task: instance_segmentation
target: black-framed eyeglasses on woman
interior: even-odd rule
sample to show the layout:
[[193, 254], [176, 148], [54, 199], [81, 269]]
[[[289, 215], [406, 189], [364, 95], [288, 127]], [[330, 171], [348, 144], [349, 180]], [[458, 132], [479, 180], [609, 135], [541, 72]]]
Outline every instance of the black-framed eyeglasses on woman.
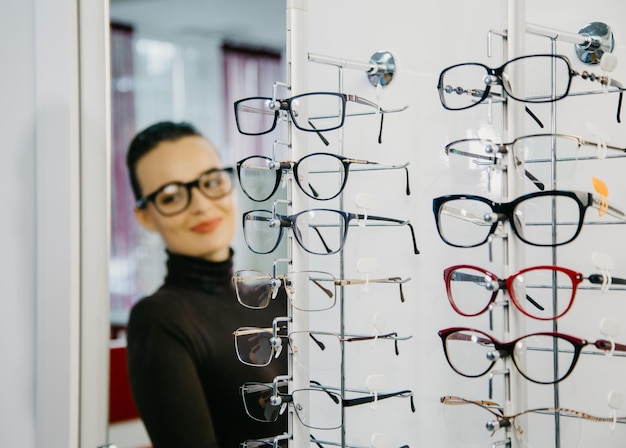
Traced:
[[[460, 375], [472, 378], [483, 376], [493, 368], [499, 358], [510, 357], [520, 374], [530, 381], [539, 384], [556, 384], [571, 374], [585, 346], [591, 345], [606, 353], [612, 353], [613, 351], [626, 352], [626, 345], [618, 344], [606, 339], [599, 339], [594, 342], [558, 332], [540, 332], [526, 335], [507, 342], [502, 342], [479, 330], [462, 327], [454, 327], [438, 331], [443, 344], [444, 353], [451, 368]], [[558, 363], [553, 362], [554, 350], [558, 350]]]
[[420, 254], [417, 246], [413, 227], [409, 221], [377, 216], [351, 213], [340, 210], [318, 208], [305, 210], [293, 215], [283, 215], [267, 210], [253, 210], [243, 213], [243, 227], [244, 237], [247, 245], [253, 253], [264, 254], [273, 252], [278, 246], [282, 239], [285, 228], [291, 228], [298, 244], [308, 253], [319, 255], [332, 255], [342, 250], [345, 244], [351, 221], [357, 220], [367, 225], [371, 222], [387, 224], [378, 224], [385, 226], [407, 226], [411, 233], [414, 254]]
[[[492, 87], [496, 85], [501, 86], [505, 93], [514, 100], [526, 103], [542, 103], [559, 101], [569, 95], [572, 79], [579, 76], [607, 87], [613, 87], [619, 90], [617, 113], [617, 121], [620, 122], [621, 108], [623, 96], [623, 87], [621, 83], [606, 76], [597, 75], [586, 71], [580, 72], [574, 71], [567, 56], [548, 54], [535, 54], [518, 57], [510, 60], [499, 67], [492, 68], [480, 63], [461, 63], [446, 68], [440, 73], [437, 86], [441, 102], [444, 108], [451, 110], [461, 110], [473, 107], [490, 98], [503, 99], [502, 93], [492, 91]], [[525, 82], [515, 82], [519, 79]]]
[[290, 171], [293, 171], [295, 182], [302, 192], [312, 199], [321, 200], [329, 200], [335, 198], [344, 190], [352, 165], [360, 165], [368, 167], [354, 169], [351, 171], [364, 171], [404, 169], [406, 177], [405, 193], [410, 196], [408, 163], [400, 165], [384, 165], [367, 160], [350, 158], [330, 153], [319, 152], [306, 155], [296, 162], [290, 161], [276, 161], [269, 157], [256, 155], [245, 158], [236, 163], [237, 174], [242, 190], [251, 200], [259, 202], [264, 201], [272, 197], [277, 190], [284, 175]]
[[136, 205], [139, 209], [145, 208], [149, 202], [152, 202], [157, 211], [164, 216], [173, 216], [182, 212], [189, 206], [192, 196], [192, 189], [196, 188], [206, 197], [210, 199], [219, 199], [225, 196], [231, 192], [233, 188], [233, 174], [234, 170], [231, 166], [226, 168], [216, 168], [206, 171], [196, 179], [189, 182], [171, 182], [164, 185], [144, 197], [137, 200]]
[[[510, 202], [499, 203], [481, 196], [459, 194], [442, 196], [433, 199], [433, 211], [439, 235], [446, 244], [456, 247], [475, 247], [486, 243], [495, 232], [500, 222], [509, 221], [516, 236], [529, 245], [548, 247], [564, 245], [574, 240], [580, 234], [587, 208], [592, 207], [598, 209], [601, 216], [605, 212], [622, 222], [626, 222], [626, 214], [621, 210], [609, 204], [606, 200], [595, 194], [579, 191], [550, 190], [532, 193], [521, 196]], [[556, 232], [549, 231], [554, 218]]]
[[[553, 320], [559, 318], [569, 311], [574, 301], [578, 287], [585, 279], [594, 284], [603, 285], [608, 281], [603, 274], [592, 274], [586, 277], [581, 273], [564, 267], [549, 265], [528, 267], [503, 279], [483, 268], [466, 264], [451, 266], [445, 269], [443, 275], [448, 299], [452, 307], [458, 314], [469, 317], [479, 315], [491, 309], [500, 290], [507, 291], [511, 301], [518, 310], [528, 317], [540, 320]], [[610, 284], [626, 285], [626, 279], [611, 277]]]

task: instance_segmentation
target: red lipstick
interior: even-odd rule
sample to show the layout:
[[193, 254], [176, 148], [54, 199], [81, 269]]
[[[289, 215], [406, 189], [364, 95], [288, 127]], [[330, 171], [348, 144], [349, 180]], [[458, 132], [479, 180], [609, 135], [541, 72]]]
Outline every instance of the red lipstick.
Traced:
[[222, 221], [222, 218], [215, 218], [215, 219], [204, 221], [197, 224], [191, 228], [191, 231], [197, 233], [209, 233], [215, 230], [219, 226]]

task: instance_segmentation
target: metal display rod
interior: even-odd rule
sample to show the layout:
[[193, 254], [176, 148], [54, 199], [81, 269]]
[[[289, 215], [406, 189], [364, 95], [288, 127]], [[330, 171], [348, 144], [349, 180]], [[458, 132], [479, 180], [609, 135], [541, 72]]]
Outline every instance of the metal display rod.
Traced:
[[615, 45], [615, 39], [613, 31], [609, 26], [601, 22], [591, 22], [583, 27], [578, 34], [552, 29], [533, 24], [526, 24], [526, 32], [551, 38], [575, 44], [578, 58], [583, 62], [587, 64], [596, 64], [600, 63], [601, 57], [605, 52], [612, 53]]
[[392, 54], [386, 51], [380, 51], [373, 54], [369, 61], [365, 63], [343, 59], [340, 59], [312, 53], [307, 54], [309, 61], [325, 64], [332, 65], [343, 68], [365, 71], [371, 83], [375, 86], [379, 85], [384, 86], [390, 84], [393, 79], [396, 69], [395, 61]]

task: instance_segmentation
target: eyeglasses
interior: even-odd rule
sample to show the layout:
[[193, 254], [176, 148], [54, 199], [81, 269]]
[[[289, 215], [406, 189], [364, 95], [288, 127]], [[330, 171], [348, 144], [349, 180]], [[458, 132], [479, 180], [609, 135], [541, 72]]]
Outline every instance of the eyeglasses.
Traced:
[[[371, 283], [393, 283], [399, 285], [401, 302], [405, 301], [402, 284], [408, 282], [410, 278], [393, 277], [376, 279], [337, 279], [330, 273], [318, 271], [299, 271], [275, 276], [255, 270], [242, 270], [236, 272], [232, 278], [239, 303], [247, 308], [256, 309], [263, 309], [268, 307], [271, 300], [275, 299], [281, 287], [284, 288], [292, 306], [296, 309], [302, 311], [323, 311], [331, 308], [336, 304], [337, 286], [360, 285], [367, 285]], [[304, 303], [298, 299], [294, 284], [315, 286], [308, 289], [308, 300]]]
[[622, 153], [626, 152], [626, 148], [597, 143], [570, 134], [534, 134], [519, 137], [509, 143], [497, 143], [489, 139], [471, 138], [458, 140], [451, 142], [445, 146], [445, 152], [449, 159], [449, 164], [454, 173], [456, 178], [467, 178], [471, 182], [476, 182], [476, 177], [470, 174], [481, 174], [486, 172], [488, 177], [496, 169], [505, 169], [503, 157], [512, 149], [514, 165], [518, 174], [527, 177], [539, 190], [544, 190], [546, 185], [550, 185], [552, 174], [552, 154], [558, 162], [556, 176], [557, 180], [565, 180], [573, 177], [578, 159], [585, 156], [580, 153], [582, 149], [595, 150], [597, 156], [599, 151], [603, 155], [606, 149], [616, 150]]
[[304, 426], [314, 429], [327, 430], [340, 428], [343, 424], [342, 408], [366, 404], [393, 397], [410, 397], [411, 411], [415, 412], [412, 392], [408, 389], [395, 392], [371, 395], [357, 398], [345, 399], [339, 394], [324, 386], [293, 390], [291, 394], [277, 392], [272, 384], [248, 382], [240, 386], [240, 392], [246, 413], [254, 420], [262, 422], [273, 422], [277, 420], [279, 415], [283, 413], [287, 404], [291, 403], [298, 419]]
[[[583, 348], [588, 345], [594, 345], [597, 349], [607, 352], [619, 351], [626, 352], [626, 345], [614, 343], [608, 340], [600, 339], [593, 342], [565, 334], [553, 332], [543, 332], [526, 335], [509, 342], [501, 342], [481, 331], [469, 328], [457, 327], [438, 331], [443, 344], [444, 353], [451, 368], [460, 375], [473, 378], [486, 374], [500, 358], [510, 357], [520, 374], [530, 381], [539, 384], [555, 384], [566, 378], [573, 370]], [[556, 352], [558, 363], [552, 362]]]
[[[334, 369], [340, 366], [341, 360], [341, 354], [344, 342], [353, 342], [387, 340], [394, 340], [395, 354], [399, 355], [398, 340], [407, 340], [412, 337], [399, 337], [396, 332], [374, 335], [346, 335], [342, 338], [338, 333], [315, 331], [293, 331], [287, 336], [289, 345], [295, 361], [305, 368], [311, 367], [309, 355], [317, 356], [324, 353], [324, 361], [323, 365], [325, 369]], [[264, 367], [270, 364], [273, 359], [278, 357], [282, 351], [282, 336], [278, 334], [279, 328], [241, 327], [233, 332], [235, 339], [235, 348], [239, 361], [247, 365], [257, 367]], [[313, 352], [307, 350], [309, 342], [313, 342], [313, 346], [320, 350]]]
[[[594, 284], [604, 285], [607, 279], [601, 274], [595, 274], [585, 277], [580, 273], [560, 266], [538, 266], [526, 268], [505, 279], [500, 279], [494, 274], [480, 267], [468, 265], [456, 265], [445, 269], [443, 275], [449, 302], [457, 313], [464, 316], [477, 316], [492, 308], [499, 290], [506, 290], [516, 308], [528, 317], [540, 320], [554, 320], [564, 315], [571, 308], [579, 285], [585, 279]], [[611, 284], [626, 285], [626, 279], [611, 277]]]
[[148, 202], [152, 202], [159, 213], [164, 216], [172, 216], [181, 213], [188, 207], [191, 202], [192, 194], [192, 188], [196, 188], [206, 197], [210, 199], [218, 199], [224, 197], [232, 191], [233, 187], [233, 167], [226, 168], [215, 168], [207, 171], [195, 180], [186, 183], [180, 182], [172, 182], [162, 186], [155, 191], [136, 201], [136, 205], [140, 210], [147, 206]]
[[390, 225], [408, 226], [411, 233], [414, 253], [419, 254], [416, 243], [413, 227], [409, 221], [383, 217], [350, 213], [341, 210], [325, 209], [308, 209], [293, 215], [281, 215], [269, 210], [251, 210], [243, 214], [243, 231], [246, 244], [254, 253], [265, 254], [273, 252], [278, 246], [282, 238], [284, 228], [291, 228], [297, 242], [306, 252], [318, 255], [331, 255], [339, 252], [344, 247], [351, 221], [358, 220], [360, 224], [365, 224], [369, 221], [384, 222]]
[[[477, 441], [484, 438], [480, 435], [493, 436], [498, 429], [505, 428], [511, 428], [519, 440], [528, 446], [527, 428], [538, 427], [538, 422], [528, 418], [557, 415], [595, 422], [604, 422], [612, 424], [617, 422], [626, 423], [626, 417], [598, 417], [572, 409], [557, 407], [547, 407], [530, 409], [511, 415], [505, 415], [502, 406], [495, 402], [488, 400], [470, 400], [455, 396], [442, 396], [439, 401], [446, 406], [446, 410], [457, 408], [463, 408], [465, 414], [454, 413], [450, 415], [451, 424], [456, 427], [463, 424], [467, 427], [464, 436], [465, 440]], [[485, 421], [485, 414], [482, 410], [489, 413], [491, 420]], [[541, 434], [542, 438], [546, 439], [545, 434]], [[482, 433], [477, 432], [482, 428]], [[565, 432], [562, 427], [561, 433]], [[527, 418], [518, 419], [523, 416]], [[471, 411], [476, 409], [476, 413]]]
[[287, 448], [288, 444], [287, 441], [292, 439], [291, 434], [285, 434], [277, 436], [259, 439], [248, 440], [244, 442], [240, 443], [239, 448], [254, 448], [265, 447], [278, 448], [282, 447]]
[[288, 161], [278, 162], [269, 157], [261, 156], [251, 156], [237, 162], [236, 166], [238, 178], [243, 191], [251, 200], [259, 202], [267, 200], [277, 191], [284, 174], [293, 169], [295, 182], [304, 194], [316, 200], [329, 200], [335, 198], [344, 190], [352, 164], [365, 165], [368, 167], [352, 171], [405, 169], [406, 178], [406, 194], [410, 195], [409, 183], [408, 164], [387, 166], [366, 160], [354, 159], [330, 153], [313, 153], [305, 156], [296, 162]]
[[395, 332], [383, 334], [363, 335], [348, 334], [343, 337], [337, 333], [316, 331], [293, 331], [288, 335], [289, 345], [294, 359], [302, 368], [314, 368], [317, 370], [332, 370], [340, 367], [342, 359], [341, 355], [344, 348], [344, 343], [369, 341], [373, 344], [380, 340], [387, 340], [394, 341], [394, 348], [396, 356], [399, 356], [399, 346], [398, 341], [411, 339], [412, 336], [407, 336], [401, 337]]
[[252, 97], [239, 100], [234, 103], [235, 116], [237, 127], [239, 132], [246, 135], [260, 135], [268, 133], [275, 129], [278, 119], [288, 112], [295, 127], [303, 131], [317, 133], [334, 130], [343, 126], [346, 114], [346, 106], [348, 102], [359, 104], [372, 108], [381, 114], [381, 120], [379, 138], [382, 133], [382, 118], [385, 111], [376, 104], [366, 99], [356, 95], [331, 92], [311, 92], [284, 99], [278, 99], [266, 97]]
[[[480, 196], [458, 194], [438, 197], [433, 200], [433, 210], [439, 235], [446, 244], [456, 247], [475, 247], [486, 243], [494, 233], [500, 222], [510, 221], [513, 232], [525, 243], [536, 246], [553, 247], [566, 244], [574, 240], [581, 231], [587, 207], [597, 208], [600, 216], [605, 212], [617, 218], [622, 222], [626, 221], [626, 213], [608, 204], [605, 199], [591, 193], [579, 191], [565, 191], [555, 190], [536, 192], [521, 196], [511, 202], [499, 203]], [[553, 233], [548, 229], [552, 224], [555, 217], [556, 229]]]
[[[584, 71], [578, 72], [572, 69], [569, 59], [563, 55], [537, 54], [515, 58], [496, 68], [492, 68], [480, 63], [464, 63], [451, 66], [443, 70], [440, 74], [437, 86], [441, 102], [444, 108], [451, 110], [467, 109], [483, 102], [488, 98], [502, 99], [502, 94], [491, 91], [492, 86], [499, 85], [510, 98], [525, 103], [538, 103], [555, 102], [568, 96], [572, 80], [576, 76], [595, 82], [607, 87], [611, 86], [619, 89], [619, 95], [616, 121], [620, 122], [620, 117], [623, 92], [623, 85], [615, 80]], [[523, 79], [524, 82], [514, 83], [518, 79]]]

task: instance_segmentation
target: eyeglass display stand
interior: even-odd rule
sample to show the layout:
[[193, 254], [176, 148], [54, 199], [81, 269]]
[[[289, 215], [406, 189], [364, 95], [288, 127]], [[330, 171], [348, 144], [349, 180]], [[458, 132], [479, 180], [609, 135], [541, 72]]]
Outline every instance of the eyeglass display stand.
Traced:
[[396, 68], [395, 60], [392, 54], [387, 51], [378, 51], [372, 55], [368, 63], [335, 58], [317, 54], [309, 53], [308, 57], [309, 61], [337, 66], [338, 67], [359, 70], [366, 72], [368, 78], [371, 84], [376, 87], [380, 85], [384, 87], [391, 83], [395, 74]]
[[[377, 88], [389, 85], [393, 80], [396, 70], [395, 59], [389, 51], [379, 51], [374, 53], [367, 63], [331, 57], [312, 53], [308, 53], [308, 61], [336, 67], [338, 72], [338, 91], [343, 93], [343, 69], [357, 70], [365, 72], [371, 84]], [[339, 319], [340, 325], [339, 334], [344, 337], [345, 331], [344, 286], [340, 286], [338, 290], [340, 313]], [[345, 353], [342, 349], [340, 389], [343, 396], [346, 390], [345, 371]], [[343, 279], [345, 270], [345, 261], [342, 251], [339, 255], [339, 276]], [[364, 201], [368, 204], [357, 203], [357, 207], [368, 208], [375, 199], [367, 195], [367, 197], [360, 196], [360, 201]], [[335, 152], [339, 155], [343, 155], [343, 129], [339, 128], [339, 145]], [[341, 446], [346, 446], [346, 434], [345, 427], [341, 427]], [[377, 433], [375, 439], [373, 435], [372, 443], [380, 444], [381, 440], [385, 438], [384, 434]], [[339, 208], [344, 210], [344, 197], [342, 192], [339, 197]], [[342, 420], [345, 421], [345, 409], [342, 409]], [[398, 112], [406, 108], [387, 111], [388, 112]], [[371, 264], [376, 260], [368, 259], [368, 263]], [[378, 378], [379, 383], [384, 380]]]
[[[593, 22], [583, 27], [578, 34], [555, 30], [526, 23], [525, 18], [525, 2], [517, 0], [505, 0], [506, 22], [509, 28], [501, 35], [506, 37], [506, 58], [510, 59], [522, 55], [526, 33], [543, 36], [551, 40], [553, 54], [556, 54], [556, 41], [558, 40], [575, 44], [577, 56], [585, 64], [598, 64], [604, 53], [613, 51], [615, 42], [613, 31], [605, 23]], [[517, 408], [525, 407], [527, 399], [525, 381], [515, 370], [508, 369], [509, 373], [506, 385], [510, 390], [505, 391], [505, 396], [510, 402], [505, 405], [505, 413], [509, 411], [508, 407], [514, 402]], [[509, 142], [518, 135], [516, 129], [521, 129], [523, 106], [509, 101], [505, 106], [505, 129]], [[508, 270], [514, 269], [516, 264], [520, 264], [524, 258], [524, 249], [519, 241], [509, 237], [507, 258], [509, 263]], [[505, 325], [513, 336], [522, 334], [524, 326], [523, 316], [517, 312], [508, 312], [508, 321]], [[560, 414], [554, 413], [554, 448], [561, 448]], [[507, 176], [508, 194], [516, 196], [521, 187], [521, 181], [514, 176]], [[556, 105], [552, 103], [551, 108], [550, 133], [556, 133]], [[553, 385], [553, 407], [560, 407], [560, 392], [558, 383]], [[511, 429], [507, 428], [507, 435], [511, 448], [516, 448], [522, 444], [512, 433]], [[551, 263], [557, 265], [557, 248], [551, 247]], [[553, 165], [551, 184], [551, 188], [556, 189], [555, 167]], [[553, 356], [553, 364], [558, 365], [558, 347], [556, 347]], [[508, 163], [509, 172], [514, 172], [513, 161], [509, 158]], [[552, 331], [558, 332], [558, 322], [554, 319]], [[553, 302], [556, 307], [556, 290], [553, 290]], [[557, 223], [553, 211], [552, 222]], [[552, 164], [557, 163], [553, 153]]]
[[[290, 86], [292, 95], [304, 94], [308, 89], [308, 79], [306, 63], [306, 54], [308, 47], [308, 0], [287, 0], [286, 5], [287, 33], [286, 37], [287, 65], [287, 79]], [[310, 429], [299, 423], [291, 406], [289, 406], [289, 432], [293, 435], [289, 445], [294, 448], [310, 448]], [[289, 370], [292, 380], [289, 385], [291, 391], [310, 387], [310, 374], [308, 370], [295, 361], [289, 355]], [[298, 160], [306, 154], [307, 140], [306, 133], [294, 131], [294, 126], [289, 120], [288, 125], [288, 134], [293, 160]], [[293, 240], [290, 234], [287, 245], [292, 264], [292, 270], [299, 271], [308, 270], [308, 255]], [[290, 200], [293, 212], [306, 209], [307, 197], [294, 184], [293, 179], [288, 179], [287, 193]], [[292, 312], [292, 308], [288, 303], [288, 313], [292, 318], [290, 331], [309, 330], [308, 313], [304, 312]], [[304, 304], [308, 303], [308, 285], [297, 284], [293, 285], [298, 291], [298, 300]], [[306, 407], [309, 403], [303, 403]], [[306, 350], [306, 346], [301, 349]]]

